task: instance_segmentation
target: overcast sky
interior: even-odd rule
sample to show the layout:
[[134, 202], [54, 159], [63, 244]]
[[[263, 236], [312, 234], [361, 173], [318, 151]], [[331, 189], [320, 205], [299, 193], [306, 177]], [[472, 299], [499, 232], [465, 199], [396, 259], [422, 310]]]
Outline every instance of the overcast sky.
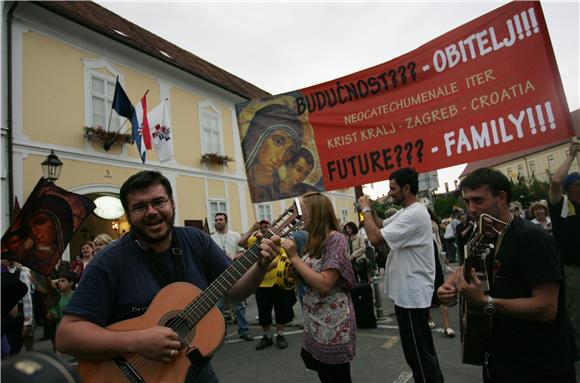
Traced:
[[[315, 3], [297, 2], [232, 2], [212, 3], [190, 2], [97, 2], [123, 17], [272, 94], [283, 93], [328, 81], [396, 58], [445, 33], [502, 5], [507, 2], [415, 2], [411, 3], [385, 2], [319, 2]], [[542, 5], [570, 110], [579, 108], [580, 7], [577, 1], [560, 2], [544, 1]], [[461, 165], [439, 171], [441, 191], [446, 180], [451, 186], [464, 167]], [[387, 186], [375, 184], [374, 190], [368, 190], [371, 194], [380, 195], [387, 192]]]

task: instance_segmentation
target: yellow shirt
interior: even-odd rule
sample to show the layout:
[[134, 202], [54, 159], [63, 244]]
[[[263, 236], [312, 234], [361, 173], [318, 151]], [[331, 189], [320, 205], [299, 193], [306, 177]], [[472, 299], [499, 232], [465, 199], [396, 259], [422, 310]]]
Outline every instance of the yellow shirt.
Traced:
[[[276, 284], [277, 274], [277, 269], [273, 268], [272, 270], [268, 271], [265, 275], [263, 280], [259, 287], [271, 287]], [[255, 236], [251, 236], [248, 240], [248, 248], [251, 248], [258, 238]], [[274, 262], [279, 262], [282, 255], [285, 255], [285, 252], [283, 248], [280, 248], [280, 251], [273, 261]]]

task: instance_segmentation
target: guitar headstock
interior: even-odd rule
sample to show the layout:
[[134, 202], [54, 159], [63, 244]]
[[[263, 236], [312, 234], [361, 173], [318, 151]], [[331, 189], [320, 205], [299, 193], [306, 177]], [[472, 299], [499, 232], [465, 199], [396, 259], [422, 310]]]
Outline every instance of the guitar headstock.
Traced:
[[482, 236], [495, 238], [504, 233], [507, 229], [511, 223], [511, 219], [507, 222], [498, 219], [490, 215], [484, 213], [480, 214], [477, 228]]
[[495, 253], [496, 244], [498, 237], [504, 234], [511, 223], [511, 218], [507, 223], [490, 215], [484, 213], [479, 216], [472, 236], [465, 247], [464, 276], [468, 282], [471, 280], [471, 269], [474, 267], [485, 291], [490, 289], [488, 274], [490, 263]]
[[272, 224], [270, 230], [273, 234], [281, 237], [285, 237], [289, 235], [293, 231], [299, 230], [301, 223], [302, 211], [300, 203], [298, 198], [294, 198], [294, 201], [292, 205], [280, 214]]

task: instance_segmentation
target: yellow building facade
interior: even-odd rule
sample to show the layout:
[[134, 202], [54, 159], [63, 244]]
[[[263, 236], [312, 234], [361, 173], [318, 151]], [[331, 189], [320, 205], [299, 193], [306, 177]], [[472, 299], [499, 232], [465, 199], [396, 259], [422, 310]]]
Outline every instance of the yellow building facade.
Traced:
[[[493, 167], [506, 175], [511, 179], [515, 181], [521, 176], [529, 180], [533, 174], [536, 179], [542, 181], [549, 181], [551, 176], [555, 173], [558, 168], [564, 161], [567, 156], [569, 144], [565, 143], [553, 147], [549, 149], [529, 154], [498, 165]], [[574, 162], [570, 168], [570, 172], [579, 171], [578, 163]]]
[[[236, 78], [223, 80], [221, 70], [207, 63], [209, 68], [219, 75], [215, 78], [201, 78], [179, 67], [179, 60], [190, 60], [186, 55], [176, 58], [165, 52], [159, 51], [178, 63], [171, 64], [119, 42], [123, 35], [144, 31], [130, 27], [126, 31], [115, 30], [121, 37], [113, 39], [81, 24], [72, 16], [45, 6], [25, 2], [17, 4], [4, 3], [3, 16], [4, 37], [3, 46], [3, 93], [2, 113], [12, 119], [3, 118], [2, 133], [2, 233], [9, 226], [11, 198], [16, 197], [22, 206], [42, 174], [41, 164], [52, 149], [63, 163], [61, 174], [56, 184], [65, 189], [94, 198], [104, 195], [116, 196], [123, 182], [131, 175], [141, 170], [152, 169], [161, 171], [171, 182], [177, 207], [176, 225], [208, 219], [211, 230], [215, 212], [224, 211], [230, 216], [230, 229], [244, 232], [257, 220], [274, 218], [292, 202], [288, 200], [253, 205], [250, 200], [235, 113], [235, 104], [260, 94], [260, 90]], [[134, 106], [146, 93], [149, 111], [166, 100], [173, 139], [174, 160], [160, 163], [154, 151], [147, 151], [147, 161], [143, 165], [135, 145], [116, 143], [108, 150], [104, 149], [102, 140], [85, 138], [84, 127], [106, 127], [117, 76]], [[104, 232], [117, 237], [129, 228], [122, 217], [113, 229], [112, 221], [102, 219], [92, 214], [77, 232], [70, 246], [70, 254], [76, 254], [81, 242]], [[326, 193], [334, 203], [338, 218], [343, 222], [356, 220], [353, 188]], [[201, 164], [202, 154], [215, 152], [234, 158], [227, 166]], [[113, 116], [111, 127], [115, 130], [124, 121]], [[244, 96], [244, 87], [235, 88], [238, 80], [250, 89]], [[121, 131], [130, 134], [130, 123], [126, 123]], [[98, 7], [99, 12], [109, 12], [91, 2], [88, 7]]]

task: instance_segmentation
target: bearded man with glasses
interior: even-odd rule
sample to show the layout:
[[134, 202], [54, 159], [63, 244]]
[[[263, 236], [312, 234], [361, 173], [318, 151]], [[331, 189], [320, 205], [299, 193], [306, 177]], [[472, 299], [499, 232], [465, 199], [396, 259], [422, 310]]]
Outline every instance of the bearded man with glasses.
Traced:
[[[215, 280], [232, 262], [208, 235], [194, 228], [174, 226], [175, 214], [175, 204], [171, 185], [166, 177], [155, 171], [142, 171], [130, 177], [121, 187], [120, 198], [131, 226], [130, 232], [97, 254], [87, 268], [79, 286], [65, 311], [65, 315], [57, 332], [56, 345], [59, 351], [87, 360], [108, 360], [130, 354], [135, 354], [153, 361], [171, 363], [177, 355], [181, 356], [186, 345], [171, 327], [157, 326], [131, 331], [113, 331], [105, 327], [114, 323], [139, 316], [145, 313], [154, 297], [164, 285], [177, 281], [188, 282], [203, 290]], [[270, 262], [279, 251], [280, 239], [275, 236], [261, 241], [259, 259], [232, 287], [226, 294], [234, 300], [241, 301], [251, 294], [262, 280]], [[208, 359], [195, 352], [187, 354], [191, 363], [185, 382], [218, 382]]]

